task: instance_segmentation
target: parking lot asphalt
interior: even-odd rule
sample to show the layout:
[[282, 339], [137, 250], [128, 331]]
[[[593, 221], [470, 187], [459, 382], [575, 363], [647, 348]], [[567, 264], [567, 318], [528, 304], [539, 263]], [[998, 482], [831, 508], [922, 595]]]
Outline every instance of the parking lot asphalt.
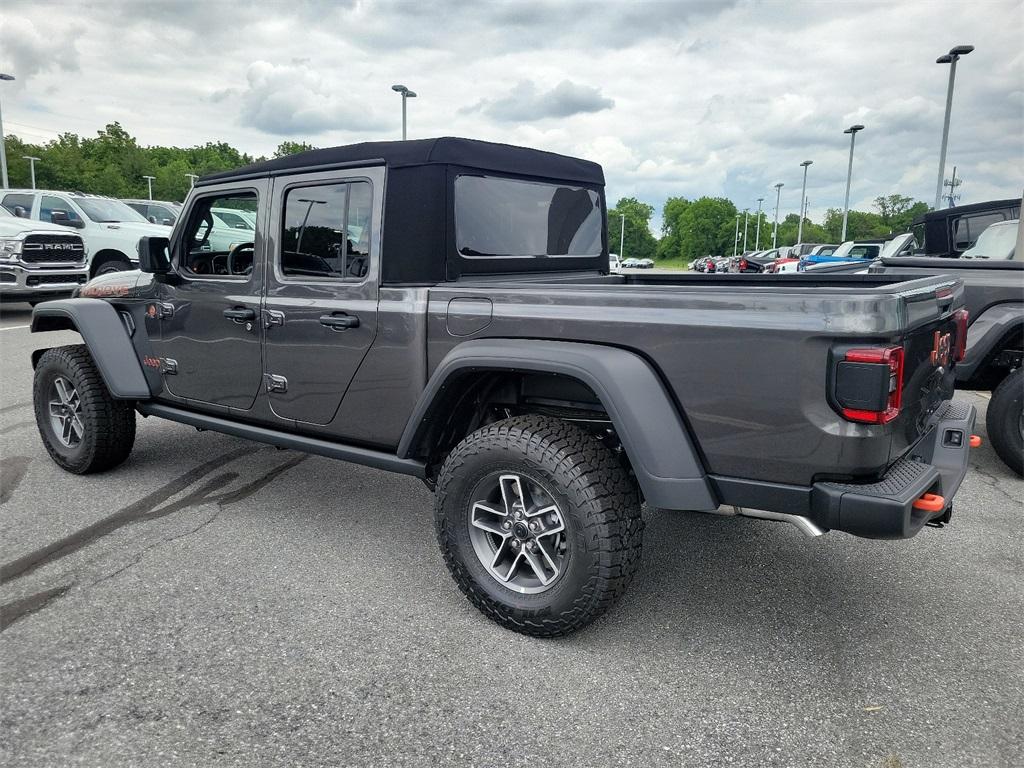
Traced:
[[[4, 630], [0, 636], [0, 763], [12, 766], [311, 766], [315, 765], [828, 766], [919, 767], [1024, 765], [1024, 586], [1021, 532], [1024, 484], [1000, 463], [987, 444], [976, 450], [950, 526], [901, 542], [866, 541], [835, 533], [810, 541], [789, 526], [761, 521], [649, 510], [642, 572], [620, 604], [586, 631], [558, 640], [536, 640], [504, 631], [476, 612], [449, 579], [434, 541], [431, 494], [419, 481], [140, 417], [136, 449], [124, 466], [103, 475], [78, 477], [62, 472], [46, 457], [32, 417], [30, 349], [78, 341], [74, 334], [29, 335], [27, 309], [5, 307], [0, 324], [0, 552]], [[960, 393], [978, 407], [983, 438], [985, 396]]]

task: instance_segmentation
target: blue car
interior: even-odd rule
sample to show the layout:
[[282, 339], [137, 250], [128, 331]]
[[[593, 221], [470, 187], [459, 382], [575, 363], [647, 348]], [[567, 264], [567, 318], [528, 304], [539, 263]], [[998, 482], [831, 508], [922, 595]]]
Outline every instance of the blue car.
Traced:
[[840, 263], [849, 263], [871, 261], [879, 257], [883, 244], [879, 242], [863, 242], [845, 241], [835, 251], [827, 255], [818, 254], [805, 256], [799, 262], [798, 271], [804, 271], [823, 264]]

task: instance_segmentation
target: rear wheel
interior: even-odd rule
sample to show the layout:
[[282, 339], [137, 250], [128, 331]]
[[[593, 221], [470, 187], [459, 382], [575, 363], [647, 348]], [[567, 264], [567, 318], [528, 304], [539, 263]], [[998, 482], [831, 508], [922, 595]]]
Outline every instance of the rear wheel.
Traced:
[[95, 276], [98, 276], [123, 271], [132, 270], [132, 265], [127, 259], [115, 258], [104, 262], [96, 269]]
[[1024, 476], [1024, 367], [1009, 374], [994, 391], [987, 410], [986, 423], [989, 438], [995, 451], [1008, 467], [1020, 475]]
[[135, 413], [130, 403], [112, 398], [85, 345], [74, 345], [47, 350], [41, 357], [35, 369], [33, 395], [36, 420], [43, 442], [52, 459], [65, 470], [78, 474], [88, 474], [108, 470], [122, 463], [131, 452], [135, 437]]
[[613, 452], [591, 434], [557, 419], [526, 415], [498, 422], [469, 435], [449, 455], [438, 477], [435, 518], [438, 540], [448, 568], [459, 587], [479, 610], [502, 626], [526, 634], [544, 637], [564, 635], [584, 627], [606, 611], [625, 590], [639, 566], [643, 525], [636, 485]]

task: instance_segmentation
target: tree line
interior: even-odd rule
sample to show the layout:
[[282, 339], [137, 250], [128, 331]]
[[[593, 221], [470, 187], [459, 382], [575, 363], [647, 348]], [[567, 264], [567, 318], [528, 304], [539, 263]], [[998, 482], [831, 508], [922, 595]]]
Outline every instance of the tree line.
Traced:
[[[94, 139], [67, 132], [44, 144], [31, 144], [14, 135], [5, 137], [11, 187], [30, 187], [30, 162], [23, 157], [36, 156], [36, 187], [69, 190], [124, 198], [145, 198], [149, 194], [145, 176], [153, 176], [153, 199], [183, 201], [191, 185], [190, 174], [201, 175], [222, 171], [267, 159], [246, 154], [222, 141], [189, 147], [142, 146], [116, 121], [98, 132]], [[740, 248], [742, 248], [743, 214], [728, 198], [702, 197], [694, 200], [671, 196], [663, 205], [661, 238], [656, 238], [648, 228], [655, 207], [631, 197], [620, 199], [609, 212], [609, 251], [619, 252], [623, 218], [625, 222], [624, 255], [636, 258], [691, 260], [700, 256], [732, 254], [737, 214], [740, 214]], [[914, 217], [928, 210], [927, 204], [898, 193], [876, 198], [873, 212], [849, 211], [847, 239], [871, 239], [905, 231]], [[842, 210], [831, 207], [820, 224], [804, 219], [803, 236], [804, 242], [839, 243], [842, 226]], [[796, 244], [799, 219], [795, 212], [779, 222], [778, 245]], [[279, 157], [315, 148], [306, 142], [285, 141], [278, 146], [272, 157]], [[771, 246], [772, 221], [764, 210], [760, 215], [760, 245]], [[747, 219], [747, 247], [754, 248], [759, 219], [755, 211]]]

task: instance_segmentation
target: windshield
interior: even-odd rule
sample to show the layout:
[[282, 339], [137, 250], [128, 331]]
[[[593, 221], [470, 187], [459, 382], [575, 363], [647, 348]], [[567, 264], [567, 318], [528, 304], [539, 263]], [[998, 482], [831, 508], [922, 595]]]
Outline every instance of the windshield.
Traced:
[[961, 258], [981, 258], [1007, 260], [1014, 258], [1019, 221], [1013, 221], [990, 226], [982, 232], [974, 246], [963, 253]]
[[121, 201], [103, 198], [93, 198], [75, 197], [74, 201], [92, 221], [100, 223], [135, 222], [147, 223], [146, 218]]
[[585, 188], [549, 183], [539, 183], [501, 178], [463, 175], [457, 178], [454, 185], [455, 199], [456, 239], [458, 251], [465, 257], [507, 257], [596, 256], [602, 253], [602, 207], [599, 193]]
[[882, 258], [902, 255], [911, 255], [916, 246], [913, 234], [908, 233], [896, 237], [885, 243], [880, 254]]

